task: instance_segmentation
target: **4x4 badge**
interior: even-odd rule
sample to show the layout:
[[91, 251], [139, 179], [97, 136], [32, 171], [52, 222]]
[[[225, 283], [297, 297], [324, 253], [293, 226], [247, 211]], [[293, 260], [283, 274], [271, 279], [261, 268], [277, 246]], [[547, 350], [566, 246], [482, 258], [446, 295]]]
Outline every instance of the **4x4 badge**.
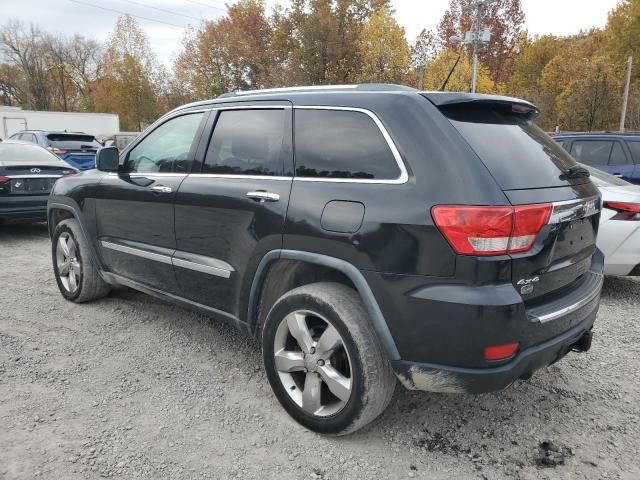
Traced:
[[534, 290], [534, 284], [540, 281], [540, 278], [537, 276], [532, 278], [526, 279], [520, 279], [516, 284], [521, 286], [521, 290], [520, 291], [522, 295], [526, 295], [532, 293]]

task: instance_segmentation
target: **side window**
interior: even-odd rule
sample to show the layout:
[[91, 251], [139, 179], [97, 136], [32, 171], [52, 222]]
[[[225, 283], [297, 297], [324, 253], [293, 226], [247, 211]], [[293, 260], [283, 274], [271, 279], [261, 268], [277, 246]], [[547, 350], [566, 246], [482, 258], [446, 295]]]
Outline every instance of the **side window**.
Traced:
[[363, 179], [397, 179], [401, 173], [397, 163], [389, 146], [375, 122], [366, 114], [352, 111], [297, 109], [295, 113], [295, 133], [296, 177]]
[[200, 113], [181, 115], [167, 121], [154, 130], [129, 152], [128, 159], [125, 166], [126, 171], [130, 173], [138, 172], [142, 173], [189, 172], [189, 155], [195, 136], [204, 114]]
[[594, 166], [607, 165], [609, 160], [613, 145], [613, 141], [580, 140], [575, 140], [571, 148], [571, 155], [578, 161], [587, 165]]
[[626, 155], [620, 142], [615, 142], [611, 153], [609, 161], [609, 165], [625, 165], [631, 163], [627, 159]]
[[202, 173], [219, 174], [252, 175], [277, 176], [283, 174], [283, 146], [285, 141], [286, 121], [286, 114], [284, 109], [257, 109], [253, 110], [228, 110], [220, 112], [208, 147]]
[[27, 141], [33, 143], [37, 143], [36, 138], [34, 134], [23, 134], [22, 140]]
[[634, 161], [636, 164], [640, 164], [640, 139], [636, 141], [627, 141], [627, 144], [632, 154]]

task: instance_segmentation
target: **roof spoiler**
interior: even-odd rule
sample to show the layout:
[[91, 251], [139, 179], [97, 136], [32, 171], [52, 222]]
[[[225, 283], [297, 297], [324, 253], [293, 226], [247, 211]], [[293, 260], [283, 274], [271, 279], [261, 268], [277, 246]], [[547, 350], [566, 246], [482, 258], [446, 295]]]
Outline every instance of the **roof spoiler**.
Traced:
[[480, 94], [474, 94], [454, 92], [424, 92], [421, 94], [437, 107], [442, 107], [465, 104], [480, 104], [502, 106], [510, 106], [512, 112], [533, 118], [537, 117], [540, 113], [539, 109], [533, 104], [525, 100], [504, 96]]

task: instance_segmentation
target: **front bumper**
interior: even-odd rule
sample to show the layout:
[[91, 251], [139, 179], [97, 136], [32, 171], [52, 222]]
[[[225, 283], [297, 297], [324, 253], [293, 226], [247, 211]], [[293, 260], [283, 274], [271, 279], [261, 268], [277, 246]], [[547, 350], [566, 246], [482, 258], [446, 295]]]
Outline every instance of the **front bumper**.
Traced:
[[592, 328], [597, 312], [597, 307], [581, 324], [562, 334], [545, 342], [522, 351], [514, 358], [507, 363], [494, 368], [469, 368], [453, 367], [423, 363], [406, 362], [401, 360], [392, 362], [393, 367], [399, 380], [407, 389], [453, 393], [470, 393], [474, 394], [485, 393], [504, 389], [519, 379], [528, 379], [537, 370], [552, 364], [559, 360], [574, 349], [584, 350], [580, 342], [590, 338]]
[[0, 222], [5, 223], [40, 222], [47, 220], [47, 195], [38, 195], [30, 196], [26, 195], [22, 196], [8, 196], [0, 198]]

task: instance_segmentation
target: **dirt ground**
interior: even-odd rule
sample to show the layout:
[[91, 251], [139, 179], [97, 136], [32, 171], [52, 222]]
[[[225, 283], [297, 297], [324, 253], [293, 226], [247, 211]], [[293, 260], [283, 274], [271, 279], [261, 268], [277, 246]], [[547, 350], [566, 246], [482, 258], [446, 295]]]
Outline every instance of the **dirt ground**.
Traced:
[[386, 479], [404, 478], [525, 479], [639, 479], [640, 475], [640, 282], [616, 277], [607, 280], [591, 352], [573, 355], [502, 393], [467, 396], [409, 392], [399, 386], [386, 414], [372, 425], [346, 438], [323, 437], [304, 430], [288, 417], [271, 392], [262, 367], [258, 345], [226, 325], [129, 290], [114, 291], [107, 299], [80, 306], [64, 301], [56, 287], [50, 264], [50, 245], [45, 225], [0, 228], [0, 479], [44, 478], [49, 479], [137, 478], [226, 479]]

